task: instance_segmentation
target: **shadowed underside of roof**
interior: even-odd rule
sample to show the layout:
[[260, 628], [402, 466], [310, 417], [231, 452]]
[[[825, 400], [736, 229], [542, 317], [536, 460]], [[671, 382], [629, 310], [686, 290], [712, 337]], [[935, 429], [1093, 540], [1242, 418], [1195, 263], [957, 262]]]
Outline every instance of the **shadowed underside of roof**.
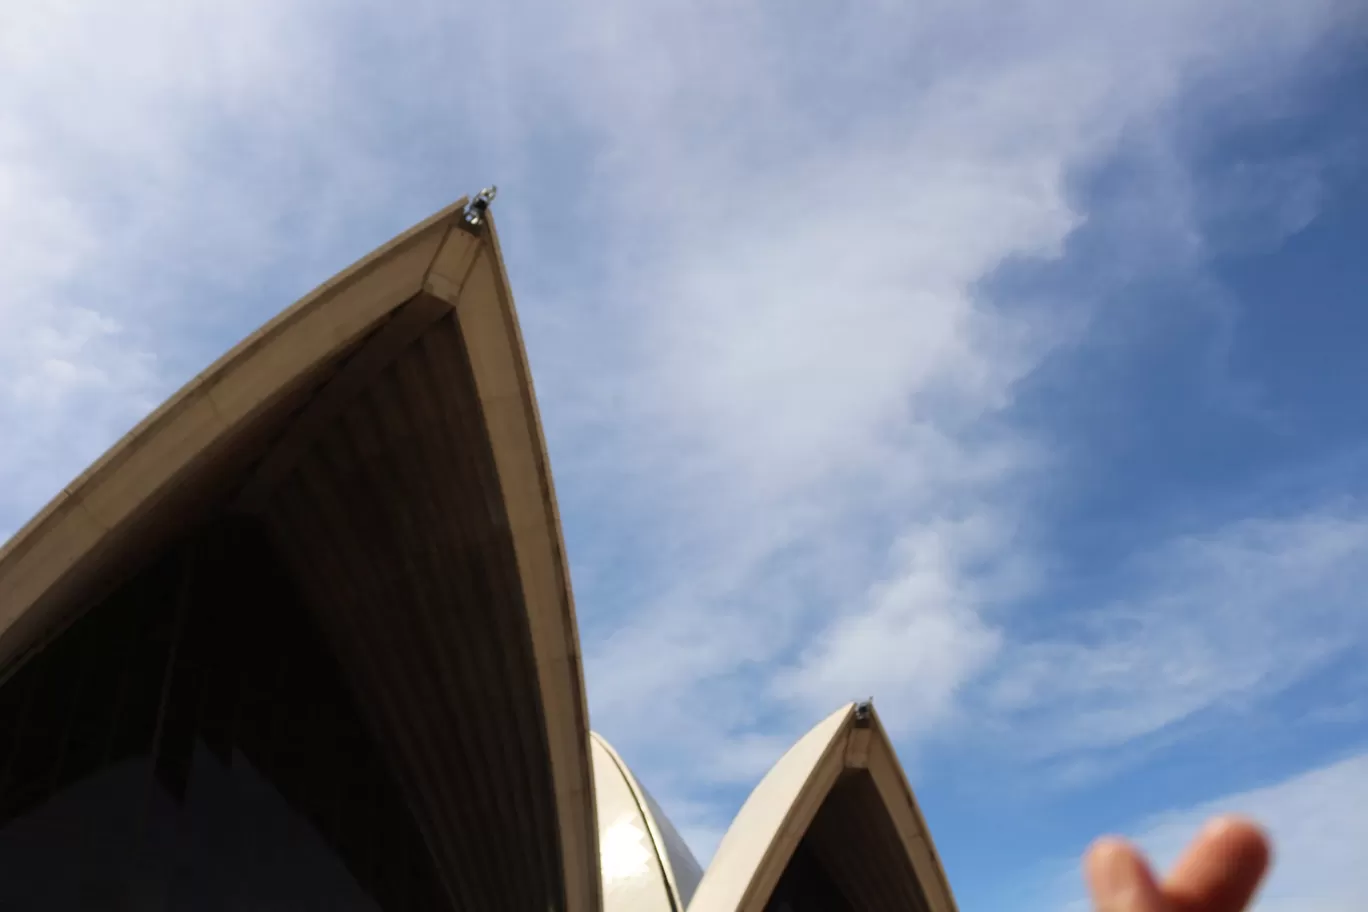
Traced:
[[872, 707], [850, 704], [824, 720], [792, 747], [754, 790], [723, 839], [689, 906], [692, 912], [955, 912], [955, 904], [929, 833], [891, 745]]
[[591, 745], [598, 819], [605, 912], [684, 912], [701, 876], [700, 867], [678, 833], [613, 748], [595, 732]]
[[[166, 599], [211, 602], [210, 588], [261, 594], [267, 584], [292, 591], [326, 642], [402, 792], [451, 908], [598, 909], [599, 886], [587, 722], [573, 611], [554, 496], [526, 361], [492, 225], [467, 226], [459, 203], [392, 242], [315, 291], [231, 351], [129, 434], [0, 550], [0, 684], [12, 677], [93, 607], [110, 601], [161, 565], [199, 581], [164, 589]], [[246, 609], [263, 626], [239, 645], [249, 652], [274, 635], [269, 623]]]

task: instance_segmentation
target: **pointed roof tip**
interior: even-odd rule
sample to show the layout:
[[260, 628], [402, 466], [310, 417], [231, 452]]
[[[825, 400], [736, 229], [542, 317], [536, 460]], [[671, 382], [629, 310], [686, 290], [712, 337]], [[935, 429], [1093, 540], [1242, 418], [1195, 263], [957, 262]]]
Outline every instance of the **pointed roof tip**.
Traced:
[[930, 834], [891, 743], [870, 700], [848, 703], [825, 718], [795, 743], [756, 786], [724, 836], [689, 908], [689, 912], [759, 912], [785, 891], [834, 890], [846, 896], [859, 909], [874, 901], [927, 912], [956, 912], [956, 905]]

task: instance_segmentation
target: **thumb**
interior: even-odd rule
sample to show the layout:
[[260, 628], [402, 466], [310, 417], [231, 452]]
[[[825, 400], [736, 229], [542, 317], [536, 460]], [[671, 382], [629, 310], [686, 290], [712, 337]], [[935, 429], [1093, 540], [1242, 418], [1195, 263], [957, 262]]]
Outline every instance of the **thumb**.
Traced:
[[1115, 838], [1104, 838], [1095, 843], [1088, 851], [1085, 866], [1087, 879], [1095, 909], [1099, 912], [1169, 912], [1169, 906], [1148, 867], [1138, 852], [1125, 841]]

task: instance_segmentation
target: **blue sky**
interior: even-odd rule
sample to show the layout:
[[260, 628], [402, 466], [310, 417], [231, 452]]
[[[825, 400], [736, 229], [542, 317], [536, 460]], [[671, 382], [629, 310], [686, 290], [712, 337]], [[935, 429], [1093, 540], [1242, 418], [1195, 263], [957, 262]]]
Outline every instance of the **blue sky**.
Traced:
[[964, 909], [1074, 907], [1076, 854], [1101, 831], [1126, 831], [1167, 856], [1212, 808], [1249, 809], [1275, 829], [1281, 861], [1261, 909], [1348, 910], [1368, 895], [1361, 856], [1368, 799], [1368, 410], [1363, 342], [1368, 323], [1368, 15], [1360, 4], [1330, 0], [868, 4], [858, 7], [710, 2], [563, 6], [527, 0], [474, 10], [438, 3], [209, 2], [8, 4], [0, 16], [0, 533], [11, 531], [148, 409], [243, 334], [357, 256], [463, 193], [498, 182], [497, 214], [550, 441], [580, 615], [593, 722], [618, 747], [705, 858], [749, 788], [789, 742], [842, 701], [873, 694], [896, 739]]

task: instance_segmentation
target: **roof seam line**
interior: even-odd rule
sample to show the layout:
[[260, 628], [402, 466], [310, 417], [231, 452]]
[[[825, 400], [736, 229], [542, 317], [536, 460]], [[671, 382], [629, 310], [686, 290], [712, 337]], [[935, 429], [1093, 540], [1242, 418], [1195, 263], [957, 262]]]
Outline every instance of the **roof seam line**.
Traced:
[[605, 752], [609, 756], [632, 796], [633, 802], [646, 825], [647, 835], [651, 842], [656, 858], [656, 863], [660, 870], [672, 912], [686, 912], [682, 907], [681, 898], [677, 896], [677, 890], [666, 870], [665, 849], [657, 839], [655, 831], [651, 824], [651, 816], [649, 808], [645, 806], [639, 794], [635, 778], [618, 755], [601, 737], [591, 733], [591, 737], [597, 739], [602, 747], [608, 748]]

